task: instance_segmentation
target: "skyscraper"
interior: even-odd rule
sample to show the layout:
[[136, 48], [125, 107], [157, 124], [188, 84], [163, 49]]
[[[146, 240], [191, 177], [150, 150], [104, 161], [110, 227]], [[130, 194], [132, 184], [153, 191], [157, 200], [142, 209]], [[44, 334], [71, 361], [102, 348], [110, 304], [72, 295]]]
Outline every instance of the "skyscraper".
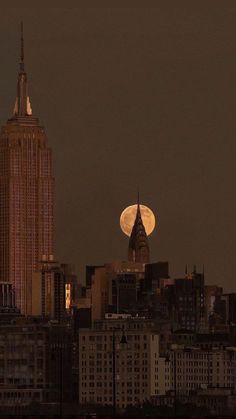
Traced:
[[13, 115], [1, 129], [0, 138], [0, 281], [7, 281], [13, 284], [16, 298], [16, 305], [25, 314], [30, 314], [32, 309], [31, 295], [32, 291], [32, 274], [39, 269], [39, 264], [41, 259], [53, 260], [53, 254], [54, 242], [53, 233], [54, 181], [52, 169], [52, 153], [47, 144], [47, 138], [43, 127], [39, 125], [39, 120], [33, 115], [28, 93], [28, 86], [24, 63], [24, 51], [23, 28], [21, 24], [21, 40], [20, 63], [17, 86], [17, 95]]
[[144, 225], [142, 219], [140, 207], [139, 202], [139, 197], [138, 200], [137, 211], [135, 220], [130, 237], [129, 242], [128, 255], [128, 259], [129, 261], [145, 263], [149, 263], [149, 247], [148, 240]]

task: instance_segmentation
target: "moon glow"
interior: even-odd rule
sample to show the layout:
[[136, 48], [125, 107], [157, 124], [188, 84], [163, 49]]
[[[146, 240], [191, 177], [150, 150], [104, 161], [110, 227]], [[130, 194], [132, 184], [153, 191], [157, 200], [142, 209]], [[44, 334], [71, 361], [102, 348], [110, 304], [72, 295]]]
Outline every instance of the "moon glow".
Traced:
[[[130, 236], [135, 221], [137, 210], [137, 204], [134, 204], [124, 209], [120, 217], [120, 226], [122, 231], [128, 236]], [[146, 232], [148, 236], [153, 232], [156, 223], [154, 214], [151, 209], [145, 206], [140, 204], [140, 208], [142, 219]]]

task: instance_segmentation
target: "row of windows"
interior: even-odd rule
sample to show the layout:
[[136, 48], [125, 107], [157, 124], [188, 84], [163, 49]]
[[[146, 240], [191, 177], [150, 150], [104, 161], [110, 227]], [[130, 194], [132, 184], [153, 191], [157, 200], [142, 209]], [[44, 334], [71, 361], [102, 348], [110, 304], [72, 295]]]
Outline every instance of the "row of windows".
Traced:
[[10, 399], [11, 400], [22, 399], [35, 398], [40, 399], [41, 393], [26, 391], [28, 392], [22, 392], [22, 393], [18, 391], [10, 391], [12, 392], [7, 392], [1, 393], [0, 391], [0, 400]]
[[[101, 342], [102, 340], [106, 341], [108, 340], [112, 341], [113, 340], [113, 336], [111, 335], [109, 336], [105, 335], [101, 335], [93, 336], [95, 335], [86, 336], [84, 335], [80, 337], [82, 337], [82, 341], [84, 341], [84, 343], [87, 339], [90, 342], [94, 342], [96, 341]], [[129, 335], [125, 337], [128, 339], [126, 340], [130, 340], [134, 339], [136, 341], [140, 341], [143, 337], [143, 340], [147, 341], [147, 335]]]

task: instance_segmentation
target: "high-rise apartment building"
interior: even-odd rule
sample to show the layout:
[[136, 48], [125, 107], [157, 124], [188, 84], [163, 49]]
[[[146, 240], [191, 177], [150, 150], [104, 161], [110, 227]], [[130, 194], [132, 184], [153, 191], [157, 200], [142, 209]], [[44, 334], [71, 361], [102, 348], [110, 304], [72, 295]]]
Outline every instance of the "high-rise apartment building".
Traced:
[[72, 400], [73, 392], [73, 384], [72, 375], [75, 375], [73, 360], [74, 348], [72, 344], [72, 330], [67, 324], [63, 325], [55, 322], [41, 322], [20, 316], [14, 318], [14, 322], [0, 322], [0, 418], [4, 417], [6, 412], [10, 411], [14, 418], [19, 416], [24, 412], [25, 416], [32, 416], [30, 410], [24, 410], [36, 403], [37, 417], [41, 417], [43, 407], [39, 404], [45, 402], [45, 411], [47, 418], [52, 407], [57, 414], [59, 410], [59, 404], [67, 403]]
[[147, 292], [152, 292], [156, 293], [156, 289], [161, 288], [161, 279], [169, 279], [169, 266], [168, 262], [157, 262], [155, 263], [150, 263], [145, 265], [144, 289]]
[[35, 315], [46, 317], [53, 320], [62, 321], [65, 316], [65, 298], [66, 284], [64, 275], [60, 265], [56, 262], [42, 261], [40, 271], [33, 274], [32, 283], [32, 314]]
[[14, 320], [13, 324], [1, 324], [0, 327], [0, 392], [0, 409], [7, 407], [14, 407], [14, 416], [18, 416], [19, 412], [19, 406], [25, 406], [31, 403], [33, 400], [39, 402], [43, 400], [47, 388], [46, 369], [46, 356], [47, 352], [46, 339], [49, 327], [48, 325], [43, 325], [27, 322], [22, 323], [22, 319]]
[[194, 267], [194, 271], [190, 274], [186, 273], [184, 278], [179, 278], [175, 279], [173, 284], [167, 284], [167, 286], [163, 288], [162, 292], [169, 302], [169, 315], [171, 316], [173, 324], [173, 330], [184, 329], [191, 331], [197, 331], [201, 330], [205, 323], [204, 318], [204, 274], [197, 273]]
[[[100, 321], [94, 321], [93, 328], [87, 329], [81, 329], [79, 335], [79, 400], [81, 404], [89, 404], [112, 405], [116, 404], [118, 408], [125, 408], [129, 405], [130, 406], [140, 405], [146, 401], [150, 400], [152, 396], [164, 394], [170, 387], [170, 365], [165, 362], [165, 357], [161, 357], [159, 353], [159, 336], [153, 329], [152, 321], [134, 318], [129, 318], [125, 319], [112, 319]], [[125, 339], [122, 339], [122, 334]]]
[[52, 155], [51, 150], [48, 146], [44, 128], [39, 124], [39, 120], [33, 116], [28, 94], [28, 86], [24, 63], [23, 28], [21, 38], [21, 47], [20, 66], [18, 75], [17, 94], [13, 115], [1, 129], [0, 138], [0, 280], [12, 283], [16, 298], [16, 306], [20, 308], [23, 314], [30, 314], [32, 310], [31, 296], [32, 280], [32, 274], [39, 269], [39, 263], [43, 257], [53, 261], [53, 208], [54, 180], [52, 170]]
[[89, 296], [89, 292], [91, 292], [91, 304], [92, 320], [100, 320], [104, 318], [106, 312], [112, 312], [121, 313], [125, 312], [129, 309], [135, 310], [135, 304], [137, 301], [137, 296], [140, 290], [141, 282], [144, 277], [144, 264], [131, 261], [117, 261], [105, 265], [102, 267], [96, 267], [92, 276], [91, 277], [91, 288], [87, 288], [88, 292], [87, 297]]

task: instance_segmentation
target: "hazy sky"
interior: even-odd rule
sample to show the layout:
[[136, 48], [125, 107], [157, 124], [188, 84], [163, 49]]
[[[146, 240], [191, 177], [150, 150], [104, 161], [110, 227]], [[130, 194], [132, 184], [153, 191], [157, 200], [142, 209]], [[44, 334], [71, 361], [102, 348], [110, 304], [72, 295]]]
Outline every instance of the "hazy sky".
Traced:
[[126, 258], [128, 242], [119, 227], [119, 216], [124, 207], [135, 203], [138, 184], [142, 203], [151, 207], [158, 219], [158, 227], [150, 238], [152, 261], [169, 260], [171, 276], [183, 275], [186, 262], [191, 269], [194, 263], [201, 269], [204, 262], [207, 283], [222, 285], [229, 291], [236, 291], [236, 191], [236, 160], [236, 7], [227, 7], [226, 3], [204, 2], [204, 6], [168, 7], [157, 1], [157, 8], [134, 8], [0, 9], [0, 115], [1, 125], [11, 114], [15, 98], [19, 50], [19, 22], [23, 18], [25, 30], [25, 58], [30, 87], [30, 94], [33, 112], [45, 127], [53, 151], [56, 182], [56, 226], [57, 256], [60, 261], [76, 263], [80, 281], [84, 276], [85, 264], [97, 264]]

